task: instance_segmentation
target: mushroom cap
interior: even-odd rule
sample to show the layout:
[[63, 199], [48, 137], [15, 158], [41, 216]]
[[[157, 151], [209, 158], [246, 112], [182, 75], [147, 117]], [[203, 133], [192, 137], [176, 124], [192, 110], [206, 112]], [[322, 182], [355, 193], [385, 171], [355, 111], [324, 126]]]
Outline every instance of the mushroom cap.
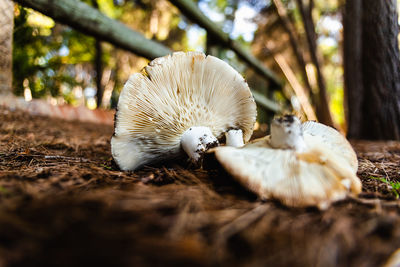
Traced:
[[254, 99], [246, 82], [241, 75], [225, 62], [213, 56], [206, 56], [202, 53], [196, 52], [177, 52], [170, 55], [155, 59], [147, 65], [142, 73], [133, 74], [126, 83], [120, 95], [115, 121], [115, 132], [111, 141], [112, 155], [122, 170], [133, 170], [143, 165], [156, 161], [165, 157], [177, 156], [180, 152], [180, 141], [182, 134], [192, 126], [199, 126], [208, 127], [214, 136], [220, 138], [228, 129], [239, 129], [243, 131], [244, 141], [248, 141], [252, 133], [256, 117], [256, 107]]
[[329, 151], [338, 155], [340, 160], [345, 164], [349, 164], [351, 167], [354, 173], [356, 173], [358, 169], [358, 161], [357, 156], [351, 145], [343, 135], [333, 128], [317, 122], [312, 121], [308, 121], [303, 123], [301, 127], [302, 129], [305, 142], [309, 147], [316, 146], [326, 146]]
[[[310, 206], [317, 206], [322, 209], [328, 207], [331, 202], [345, 198], [349, 194], [357, 194], [361, 192], [361, 182], [356, 175], [358, 164], [356, 155], [347, 139], [334, 129], [319, 123], [309, 121], [297, 126], [301, 129], [299, 136], [304, 138], [305, 149], [298, 150], [281, 146], [275, 146], [271, 140], [271, 135], [250, 142], [242, 148], [224, 147], [218, 147], [213, 149], [218, 160], [229, 173], [247, 188], [263, 198], [270, 199], [276, 199], [289, 206], [299, 207]], [[274, 135], [278, 140], [287, 133], [283, 130], [293, 131], [289, 124], [282, 120], [274, 123], [282, 122], [284, 124], [281, 128], [277, 126]], [[281, 143], [285, 144], [292, 139], [285, 137]]]
[[227, 146], [214, 148], [216, 157], [223, 167], [237, 180], [244, 186], [255, 193], [263, 199], [276, 199], [288, 206], [297, 207], [316, 206], [322, 209], [329, 207], [330, 203], [344, 198], [349, 194], [357, 194], [361, 192], [361, 182], [348, 165], [341, 165], [335, 155], [330, 154], [323, 148], [314, 148], [305, 152], [297, 152], [291, 149], [274, 149], [269, 144], [269, 136], [248, 144], [241, 148], [236, 148]]

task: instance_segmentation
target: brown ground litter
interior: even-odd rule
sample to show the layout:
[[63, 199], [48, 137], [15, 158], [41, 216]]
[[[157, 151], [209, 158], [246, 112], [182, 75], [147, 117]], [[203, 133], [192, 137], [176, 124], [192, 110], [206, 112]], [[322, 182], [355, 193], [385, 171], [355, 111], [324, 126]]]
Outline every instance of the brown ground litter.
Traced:
[[359, 176], [363, 183], [363, 192], [360, 198], [342, 201], [323, 212], [313, 209], [290, 209], [273, 202], [261, 202], [252, 194], [243, 189], [215, 164], [206, 164], [204, 169], [186, 168], [184, 160], [181, 164], [170, 163], [157, 167], [147, 167], [135, 173], [119, 172], [112, 163], [109, 140], [113, 131], [112, 127], [87, 123], [69, 122], [0, 109], [0, 266], [151, 266], [180, 265], [201, 266], [214, 265], [261, 266], [380, 266], [400, 245], [400, 211], [395, 182], [400, 180], [400, 142], [353, 142], [360, 160]]

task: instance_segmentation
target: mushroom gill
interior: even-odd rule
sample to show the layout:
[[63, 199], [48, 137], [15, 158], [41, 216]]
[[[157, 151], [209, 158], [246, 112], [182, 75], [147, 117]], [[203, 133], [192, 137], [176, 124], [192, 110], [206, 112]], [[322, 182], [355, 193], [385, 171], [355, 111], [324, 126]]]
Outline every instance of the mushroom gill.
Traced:
[[243, 134], [242, 140], [247, 143], [252, 133], [256, 115], [256, 107], [253, 97], [247, 84], [241, 75], [225, 62], [215, 57], [196, 52], [177, 52], [170, 55], [155, 59], [147, 65], [142, 73], [133, 74], [126, 83], [120, 95], [115, 123], [115, 133], [111, 141], [112, 153], [115, 160], [122, 170], [134, 170], [146, 164], [176, 156], [180, 154], [183, 149], [193, 161], [197, 161], [205, 150], [216, 145], [225, 132], [232, 130], [241, 130]]

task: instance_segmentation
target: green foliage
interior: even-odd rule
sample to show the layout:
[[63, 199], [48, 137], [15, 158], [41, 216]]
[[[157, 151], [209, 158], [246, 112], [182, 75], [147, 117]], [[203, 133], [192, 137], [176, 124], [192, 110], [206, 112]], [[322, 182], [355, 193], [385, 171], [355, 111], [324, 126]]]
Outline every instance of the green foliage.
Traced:
[[388, 185], [388, 186], [391, 190], [394, 195], [395, 195], [396, 199], [399, 199], [400, 195], [400, 182], [396, 181], [391, 181], [385, 178], [381, 177], [369, 176], [369, 178], [380, 181]]
[[[73, 78], [71, 69], [67, 66], [81, 62], [89, 62], [93, 60], [93, 46], [94, 40], [82, 34], [64, 27], [60, 25], [56, 25], [52, 20], [31, 10], [17, 6], [16, 8], [14, 37], [13, 60], [13, 86], [15, 94], [22, 95], [25, 87], [29, 87], [34, 98], [42, 97], [49, 94], [52, 96], [59, 96], [61, 84], [66, 84], [72, 87], [80, 83]], [[43, 19], [53, 23], [43, 23]], [[37, 24], [32, 21], [38, 20]], [[32, 17], [37, 17], [33, 20]]]
[[101, 164], [99, 165], [105, 169], [110, 170], [112, 170], [112, 167], [108, 166], [104, 164]]
[[103, 13], [110, 17], [114, 19], [116, 19], [120, 18], [123, 13], [123, 8], [115, 5], [113, 0], [97, 0], [99, 6], [99, 10]]

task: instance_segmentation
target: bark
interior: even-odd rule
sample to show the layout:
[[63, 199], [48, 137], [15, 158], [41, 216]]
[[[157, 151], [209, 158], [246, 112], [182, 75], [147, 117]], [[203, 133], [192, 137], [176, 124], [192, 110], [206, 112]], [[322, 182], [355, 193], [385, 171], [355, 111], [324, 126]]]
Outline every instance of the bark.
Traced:
[[333, 122], [329, 108], [329, 104], [327, 95], [325, 79], [322, 73], [320, 61], [318, 57], [317, 45], [316, 42], [317, 36], [315, 30], [315, 26], [313, 21], [312, 16], [313, 1], [310, 1], [308, 6], [304, 6], [303, 0], [296, 0], [304, 25], [310, 56], [312, 62], [315, 67], [316, 71], [316, 75], [319, 92], [318, 93], [318, 99], [316, 104], [316, 113], [321, 122], [329, 126], [333, 126]]
[[11, 94], [12, 90], [12, 43], [13, 27], [14, 7], [13, 2], [9, 0], [0, 0], [0, 94]]
[[[347, 0], [345, 19], [345, 28], [358, 27], [357, 31], [362, 42], [356, 43], [360, 47], [355, 47], [351, 39], [345, 39], [345, 55], [349, 55], [351, 50], [360, 49], [361, 54], [357, 55], [358, 60], [353, 58], [345, 59], [349, 65], [354, 61], [359, 68], [349, 66], [345, 69], [348, 112], [349, 137], [365, 139], [400, 140], [400, 58], [398, 44], [398, 26], [396, 4], [396, 0], [362, 0], [359, 7], [360, 15], [354, 23], [351, 19], [353, 6]], [[360, 84], [354, 85], [354, 81], [350, 81], [354, 74], [357, 79], [361, 80]]]
[[361, 8], [362, 0], [354, 0], [352, 1], [347, 1], [345, 7], [343, 19], [344, 30], [343, 31], [344, 39], [343, 43], [344, 49], [343, 53], [344, 81], [344, 102], [347, 125], [348, 125], [347, 134], [349, 138], [359, 138], [361, 133], [361, 121], [362, 117], [361, 108], [363, 100], [363, 85], [361, 68], [362, 70], [362, 44], [361, 40], [362, 36], [362, 12]]

